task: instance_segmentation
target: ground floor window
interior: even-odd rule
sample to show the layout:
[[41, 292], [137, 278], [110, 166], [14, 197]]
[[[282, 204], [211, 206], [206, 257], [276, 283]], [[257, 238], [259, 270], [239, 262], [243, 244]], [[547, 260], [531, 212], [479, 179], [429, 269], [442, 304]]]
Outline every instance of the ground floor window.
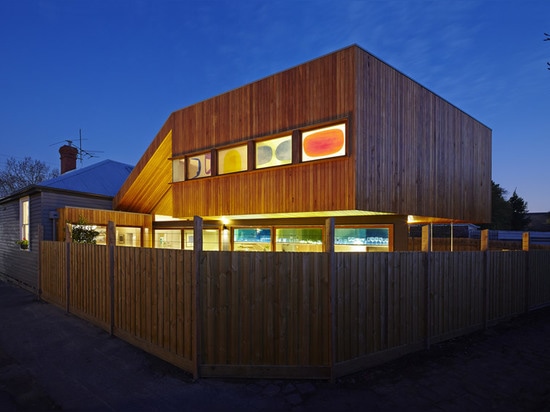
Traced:
[[118, 246], [141, 247], [141, 228], [137, 227], [116, 227], [116, 245]]
[[[271, 226], [247, 227], [236, 227], [228, 228], [224, 225], [223, 229], [203, 229], [203, 250], [208, 251], [230, 250], [235, 251], [267, 251], [290, 252], [322, 252], [328, 249], [324, 244], [325, 238], [325, 226], [287, 226], [283, 227]], [[334, 248], [335, 252], [362, 252], [393, 251], [393, 225], [375, 224], [377, 225], [339, 225], [335, 227]], [[180, 229], [156, 229], [154, 247], [193, 250], [194, 246], [194, 233], [192, 228], [182, 228]]]
[[[220, 251], [220, 234], [218, 229], [203, 229], [203, 250], [208, 251]], [[194, 250], [194, 237], [192, 229], [185, 229], [184, 232], [185, 241], [184, 248], [186, 250]]]
[[154, 235], [155, 235], [154, 244], [155, 249], [156, 248], [181, 249], [181, 242], [182, 238], [181, 234], [181, 230], [177, 229], [164, 229], [160, 230], [155, 230]]
[[[141, 227], [116, 227], [116, 234], [115, 243], [117, 246], [140, 247], [141, 245]], [[101, 245], [107, 245], [107, 227], [98, 225], [86, 225], [85, 228], [93, 230], [99, 233], [94, 238], [96, 244]]]
[[[155, 237], [154, 244], [154, 248], [177, 249], [194, 250], [194, 234], [193, 229], [157, 229], [154, 233]], [[218, 229], [203, 229], [203, 250], [214, 251], [220, 250], [220, 234]]]
[[261, 227], [259, 228], [237, 228], [233, 229], [233, 251], [271, 251], [271, 228]]
[[335, 227], [335, 252], [356, 252], [379, 251], [390, 251], [390, 242], [392, 234], [390, 226], [386, 227], [348, 227]]
[[276, 228], [276, 251], [295, 252], [323, 252], [323, 229], [319, 227], [320, 228]]

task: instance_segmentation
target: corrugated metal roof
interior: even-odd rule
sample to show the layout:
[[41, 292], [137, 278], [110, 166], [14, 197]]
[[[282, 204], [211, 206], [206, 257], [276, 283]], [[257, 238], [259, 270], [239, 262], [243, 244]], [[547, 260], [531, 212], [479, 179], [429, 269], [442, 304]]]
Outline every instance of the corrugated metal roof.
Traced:
[[41, 182], [36, 186], [81, 192], [108, 196], [114, 197], [134, 167], [132, 166], [111, 160], [105, 160], [80, 169], [76, 169], [65, 173], [55, 178]]

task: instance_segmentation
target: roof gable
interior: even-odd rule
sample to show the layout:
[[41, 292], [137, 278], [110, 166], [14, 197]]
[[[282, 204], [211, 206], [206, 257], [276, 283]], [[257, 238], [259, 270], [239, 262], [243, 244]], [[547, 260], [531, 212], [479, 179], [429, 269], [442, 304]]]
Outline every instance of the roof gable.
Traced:
[[66, 190], [114, 197], [124, 182], [130, 174], [134, 166], [132, 166], [111, 160], [104, 160], [104, 161], [91, 165], [81, 169], [76, 169], [65, 173], [55, 178], [41, 182], [37, 187]]

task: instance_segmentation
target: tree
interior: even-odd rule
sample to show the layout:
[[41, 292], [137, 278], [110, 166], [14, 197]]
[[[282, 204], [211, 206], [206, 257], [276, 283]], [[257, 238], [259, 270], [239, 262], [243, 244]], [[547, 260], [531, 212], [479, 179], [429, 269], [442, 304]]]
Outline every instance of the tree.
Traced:
[[491, 223], [488, 228], [496, 230], [509, 230], [510, 228], [511, 205], [504, 197], [508, 192], [498, 184], [492, 181], [491, 184], [492, 201], [491, 218]]
[[81, 216], [80, 216], [77, 224], [73, 225], [71, 233], [71, 237], [73, 242], [80, 243], [87, 243], [96, 244], [96, 238], [99, 234], [95, 227], [88, 224], [86, 220]]
[[[546, 41], [550, 41], [550, 34], [546, 33], [543, 34], [547, 37], [543, 40]], [[550, 62], [547, 62], [547, 67], [548, 65], [547, 69], [550, 70]]]
[[525, 230], [530, 222], [528, 214], [527, 203], [518, 195], [516, 189], [507, 201], [505, 197], [508, 192], [498, 184], [492, 181], [491, 184], [492, 198], [491, 223], [481, 227], [496, 230]]
[[519, 196], [518, 197], [517, 193], [515, 189], [513, 193], [509, 200], [511, 210], [510, 225], [511, 230], [523, 230], [527, 227], [530, 222], [530, 219], [528, 215], [527, 203]]
[[45, 180], [56, 177], [60, 174], [57, 169], [50, 170], [50, 167], [43, 162], [38, 160], [34, 160], [26, 156], [23, 160], [16, 160], [13, 156], [7, 159], [4, 170], [0, 171], [0, 197], [6, 196], [18, 190], [30, 185], [39, 183]]

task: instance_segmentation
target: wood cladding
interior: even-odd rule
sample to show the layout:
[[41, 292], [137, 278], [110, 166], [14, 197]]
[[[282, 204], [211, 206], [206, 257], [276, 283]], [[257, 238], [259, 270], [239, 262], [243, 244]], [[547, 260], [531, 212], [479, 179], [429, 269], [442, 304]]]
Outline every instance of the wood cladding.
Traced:
[[165, 124], [139, 161], [113, 200], [113, 207], [118, 210], [123, 210], [142, 213], [152, 213], [158, 203], [166, 194], [170, 189], [170, 185], [172, 177], [172, 165], [170, 159], [172, 155], [172, 144], [171, 117]]
[[355, 115], [357, 126], [357, 179], [358, 209], [390, 211], [396, 213], [438, 217], [479, 222], [490, 221], [491, 147], [491, 130], [444, 100], [369, 54], [358, 51], [358, 100]]
[[[174, 113], [173, 150], [175, 155], [217, 147], [282, 133], [291, 133], [297, 129], [337, 119], [345, 119], [353, 106], [354, 70], [352, 55], [346, 50], [299, 67], [291, 69]], [[239, 173], [178, 183], [173, 185], [174, 212], [175, 217], [210, 216], [288, 212], [299, 212], [354, 209], [354, 187], [342, 183], [354, 181], [354, 164], [352, 155], [328, 161], [321, 161], [306, 165], [282, 166], [245, 173]]]
[[77, 223], [81, 216], [88, 224], [95, 225], [105, 225], [111, 220], [116, 226], [135, 227], [148, 228], [152, 231], [152, 216], [147, 214], [134, 213], [96, 209], [76, 208], [70, 207], [58, 209], [59, 214], [57, 234], [59, 240], [64, 239], [65, 223]]
[[[356, 210], [421, 216], [459, 221], [485, 222], [490, 220], [491, 168], [491, 130], [422, 86], [356, 46], [347, 48], [177, 111], [171, 115], [115, 199], [115, 208], [150, 213], [160, 206], [180, 218], [242, 214]], [[205, 151], [212, 151], [235, 144], [287, 133], [293, 133], [339, 120], [347, 121], [346, 156], [303, 164], [295, 161], [290, 165], [176, 183], [166, 188], [171, 179], [170, 158]], [[166, 207], [167, 194], [171, 189], [173, 208]]]

